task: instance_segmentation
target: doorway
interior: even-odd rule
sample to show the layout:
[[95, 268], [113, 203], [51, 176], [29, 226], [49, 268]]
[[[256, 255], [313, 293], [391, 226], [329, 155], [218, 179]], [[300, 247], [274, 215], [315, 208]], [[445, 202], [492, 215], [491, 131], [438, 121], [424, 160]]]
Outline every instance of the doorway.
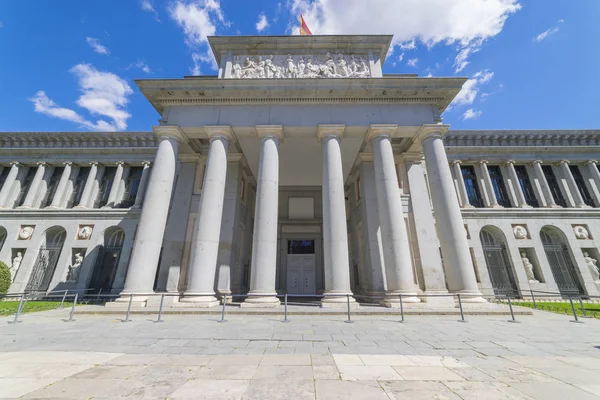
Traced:
[[98, 247], [98, 253], [90, 282], [88, 287], [92, 293], [105, 293], [111, 291], [118, 267], [125, 237], [124, 232], [121, 228], [115, 227], [106, 230], [104, 234], [104, 244]]
[[316, 261], [315, 240], [287, 240], [287, 293], [291, 295], [312, 295], [316, 294]]

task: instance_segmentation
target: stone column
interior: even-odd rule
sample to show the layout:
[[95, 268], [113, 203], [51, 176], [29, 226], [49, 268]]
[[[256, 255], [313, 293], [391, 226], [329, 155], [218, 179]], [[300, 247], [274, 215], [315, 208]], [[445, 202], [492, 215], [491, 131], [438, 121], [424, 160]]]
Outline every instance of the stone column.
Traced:
[[72, 162], [65, 162], [63, 171], [53, 198], [51, 204], [48, 208], [60, 208], [62, 203], [62, 199], [64, 195], [65, 191], [67, 187], [67, 184], [70, 178], [72, 169]]
[[[413, 247], [420, 257], [420, 268], [422, 272], [421, 286], [425, 291], [425, 295], [435, 295], [448, 294], [445, 281], [444, 271], [439, 251], [439, 244], [426, 181], [421, 153], [402, 153], [401, 158], [404, 163], [407, 171], [408, 185], [412, 214], [413, 230], [415, 237]], [[431, 306], [452, 307], [455, 301], [450, 297], [423, 297], [422, 300]]]
[[465, 302], [485, 302], [478, 288], [463, 221], [460, 209], [454, 193], [451, 174], [442, 137], [448, 129], [449, 125], [423, 125], [418, 135], [422, 143], [429, 183], [438, 237], [440, 243], [448, 288], [452, 292], [461, 293]]
[[107, 204], [102, 208], [113, 208], [120, 199], [118, 199], [119, 192], [123, 176], [124, 166], [124, 161], [120, 161], [116, 163], [117, 167], [113, 180], [110, 190], [108, 199], [107, 200]]
[[553, 208], [560, 207], [556, 203], [548, 184], [541, 166], [542, 161], [538, 160], [532, 161], [532, 167], [534, 170], [540, 183], [545, 202], [546, 202], [546, 207]]
[[128, 294], [135, 293], [138, 301], [144, 301], [148, 298], [144, 294], [152, 293], [157, 268], [162, 245], [165, 227], [168, 215], [178, 159], [178, 151], [180, 142], [187, 140], [178, 126], [163, 125], [153, 128], [158, 137], [159, 142], [154, 163], [154, 170], [148, 184], [148, 195], [146, 201], [146, 205], [142, 210], [123, 290], [120, 300], [128, 302]]
[[[219, 304], [214, 291], [223, 208], [227, 167], [227, 156], [229, 141], [233, 139], [233, 132], [229, 126], [207, 126], [203, 128], [210, 139], [209, 149], [199, 208], [192, 239], [190, 260], [188, 266], [188, 281], [185, 296], [180, 301], [194, 303], [199, 307], [210, 307]], [[152, 175], [156, 174], [156, 164]], [[147, 209], [147, 204], [143, 209]]]
[[21, 165], [20, 163], [16, 162], [11, 162], [11, 168], [8, 174], [4, 184], [0, 191], [0, 207], [2, 208], [6, 207], [6, 204], [9, 196], [12, 191], [13, 187], [18, 175]]
[[482, 177], [484, 182], [484, 187], [481, 189], [485, 192], [484, 198], [487, 207], [496, 208], [501, 207], [497, 201], [496, 195], [494, 190], [487, 166], [488, 162], [487, 160], [482, 160], [478, 162], [479, 171]]
[[[321, 307], [345, 307], [347, 303], [347, 295], [352, 294], [350, 284], [350, 265], [348, 247], [348, 235], [346, 218], [344, 180], [340, 143], [345, 127], [344, 125], [318, 125], [318, 137], [322, 145], [323, 167], [322, 188], [323, 218], [324, 283], [325, 291], [321, 303]], [[352, 303], [356, 301], [351, 298]]]
[[44, 162], [37, 163], [38, 167], [35, 175], [29, 188], [23, 203], [19, 208], [30, 208], [32, 207], [38, 192], [41, 183], [44, 176], [47, 164]]
[[558, 165], [567, 181], [567, 183], [576, 207], [579, 208], [590, 208], [584, 201], [571, 171], [569, 167], [569, 161], [565, 160], [561, 160]]
[[509, 160], [504, 163], [508, 171], [509, 178], [512, 184], [513, 190], [516, 198], [516, 202], [515, 206], [522, 208], [528, 208], [532, 207], [527, 204], [527, 203], [515, 168], [515, 160]]
[[[391, 141], [391, 136], [397, 129], [397, 125], [371, 125], [367, 134], [372, 144], [379, 217], [380, 224], [385, 266], [387, 289], [382, 304], [388, 307], [398, 307], [400, 303], [399, 294], [403, 294], [403, 302], [415, 303], [420, 301], [416, 296], [417, 292], [407, 231], [403, 210]], [[454, 199], [457, 203], [456, 193], [453, 193]]]
[[244, 301], [247, 306], [275, 307], [280, 304], [275, 292], [276, 275], [278, 220], [279, 178], [279, 142], [284, 139], [283, 126], [264, 125], [266, 126], [256, 126], [256, 131], [261, 141], [261, 147], [257, 183], [254, 228], [252, 247], [252, 254], [249, 297]]
[[583, 165], [586, 171], [590, 178], [589, 182], [589, 186], [593, 194], [597, 206], [600, 206], [600, 172], [598, 168], [596, 160], [589, 160]]
[[88, 174], [82, 195], [79, 204], [74, 208], [88, 208], [89, 204], [92, 199], [91, 198], [93, 192], [95, 179], [98, 172], [98, 162], [92, 161], [90, 164], [90, 170]]
[[147, 183], [150, 173], [150, 169], [151, 163], [148, 161], [142, 161], [143, 169], [138, 188], [138, 192], [137, 192], [134, 204], [132, 208], [141, 208], [144, 199], [144, 195], [146, 190]]
[[462, 171], [460, 166], [462, 162], [461, 160], [452, 160], [452, 166], [454, 173], [454, 180], [456, 188], [457, 195], [459, 199], [460, 206], [464, 208], [473, 208], [469, 200], [468, 195], [462, 174]]

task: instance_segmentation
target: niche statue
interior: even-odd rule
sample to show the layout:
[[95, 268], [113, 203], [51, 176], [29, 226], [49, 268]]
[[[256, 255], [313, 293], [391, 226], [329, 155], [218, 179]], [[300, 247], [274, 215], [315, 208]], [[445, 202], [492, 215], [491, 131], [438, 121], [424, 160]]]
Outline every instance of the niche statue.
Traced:
[[535, 277], [534, 271], [533, 270], [533, 266], [529, 260], [526, 253], [522, 252], [524, 253], [521, 253], [523, 265], [524, 265], [527, 277], [529, 281], [529, 283], [539, 283], [539, 282]]

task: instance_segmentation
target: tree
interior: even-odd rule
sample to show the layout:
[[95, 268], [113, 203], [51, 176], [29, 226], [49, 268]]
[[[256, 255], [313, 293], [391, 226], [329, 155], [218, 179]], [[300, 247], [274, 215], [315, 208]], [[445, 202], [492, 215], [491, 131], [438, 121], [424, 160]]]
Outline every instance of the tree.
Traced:
[[10, 287], [11, 283], [11, 275], [10, 270], [6, 264], [2, 262], [0, 262], [0, 295], [6, 294], [8, 291]]

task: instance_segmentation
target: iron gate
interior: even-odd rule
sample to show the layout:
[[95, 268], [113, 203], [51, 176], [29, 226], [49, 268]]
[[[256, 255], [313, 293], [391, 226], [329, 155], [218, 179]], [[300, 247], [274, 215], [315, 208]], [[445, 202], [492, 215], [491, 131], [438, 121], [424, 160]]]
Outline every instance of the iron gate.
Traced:
[[509, 269], [510, 265], [505, 247], [504, 245], [498, 244], [484, 244], [483, 248], [486, 259], [487, 266], [494, 292], [497, 295], [514, 297], [518, 297], [519, 293], [511, 273]]
[[559, 290], [562, 295], [570, 295], [577, 296], [580, 294], [584, 294], [581, 287], [569, 254], [567, 247], [560, 244], [544, 244], [544, 249], [550, 265], [552, 273]]
[[26, 287], [26, 291], [47, 291], [55, 271], [62, 248], [62, 244], [50, 246], [42, 245], [40, 249], [28, 283]]
[[115, 278], [122, 249], [122, 246], [114, 247], [98, 246], [98, 253], [89, 286], [93, 291], [110, 292]]

